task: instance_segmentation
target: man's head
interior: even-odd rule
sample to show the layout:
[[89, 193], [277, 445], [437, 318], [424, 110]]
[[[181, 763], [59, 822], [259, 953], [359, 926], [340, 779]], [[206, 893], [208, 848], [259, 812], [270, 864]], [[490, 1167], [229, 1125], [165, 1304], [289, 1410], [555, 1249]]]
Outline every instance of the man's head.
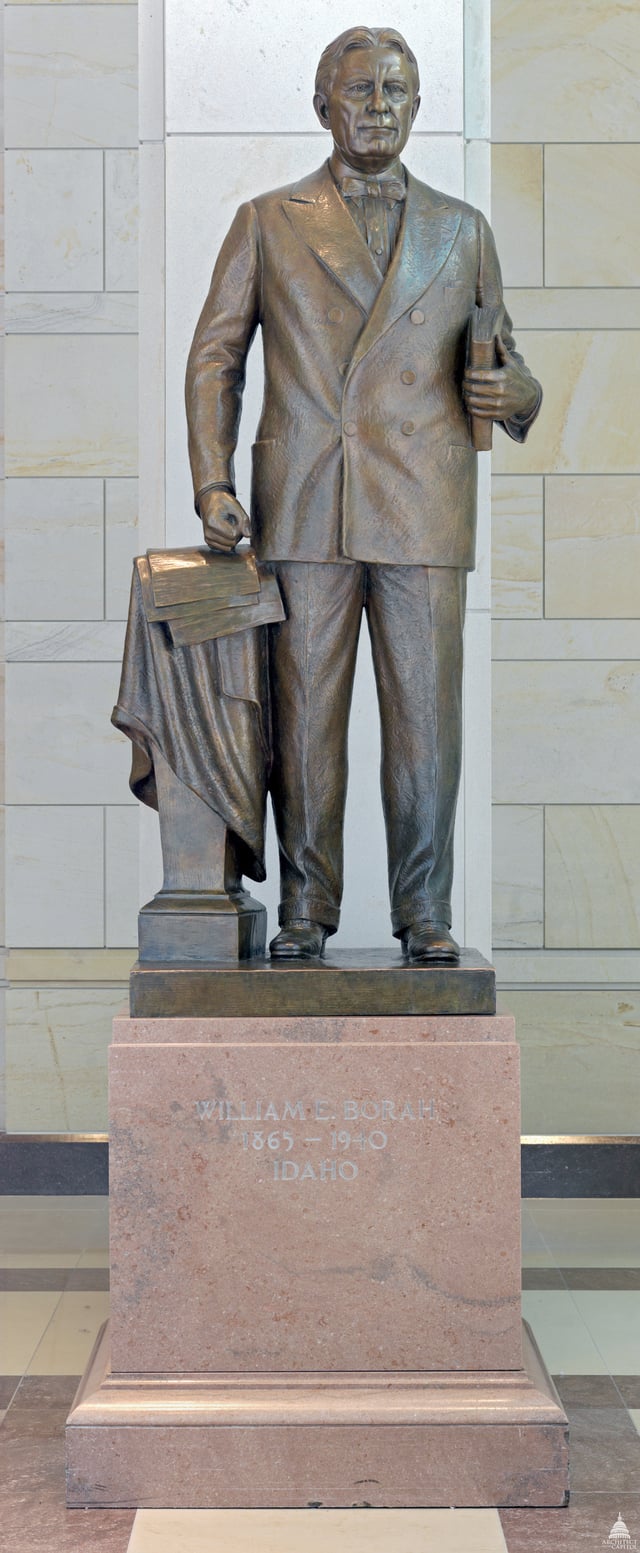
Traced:
[[316, 75], [314, 106], [322, 126], [331, 131], [336, 147], [348, 164], [358, 171], [371, 174], [379, 173], [400, 154], [406, 143], [420, 100], [417, 62], [406, 42], [395, 29], [357, 27], [344, 32], [323, 51]]

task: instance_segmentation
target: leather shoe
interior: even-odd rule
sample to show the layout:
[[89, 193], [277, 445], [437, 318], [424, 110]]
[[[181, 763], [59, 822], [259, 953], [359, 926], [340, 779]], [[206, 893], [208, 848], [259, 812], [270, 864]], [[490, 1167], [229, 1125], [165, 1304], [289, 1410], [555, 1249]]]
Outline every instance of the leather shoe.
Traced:
[[271, 958], [278, 959], [321, 958], [323, 954], [328, 930], [320, 923], [310, 919], [293, 919], [285, 925], [271, 942], [269, 947]]
[[411, 964], [420, 964], [436, 962], [455, 962], [459, 960], [460, 950], [445, 923], [437, 921], [416, 922], [402, 932], [402, 944], [404, 955]]

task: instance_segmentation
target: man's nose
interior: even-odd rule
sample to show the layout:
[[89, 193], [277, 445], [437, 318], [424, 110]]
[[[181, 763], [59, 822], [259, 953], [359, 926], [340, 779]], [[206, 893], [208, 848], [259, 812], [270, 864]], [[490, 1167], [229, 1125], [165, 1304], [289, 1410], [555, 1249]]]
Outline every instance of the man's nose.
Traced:
[[381, 84], [375, 84], [373, 92], [369, 104], [369, 110], [374, 113], [383, 115], [387, 113], [388, 109], [388, 105]]

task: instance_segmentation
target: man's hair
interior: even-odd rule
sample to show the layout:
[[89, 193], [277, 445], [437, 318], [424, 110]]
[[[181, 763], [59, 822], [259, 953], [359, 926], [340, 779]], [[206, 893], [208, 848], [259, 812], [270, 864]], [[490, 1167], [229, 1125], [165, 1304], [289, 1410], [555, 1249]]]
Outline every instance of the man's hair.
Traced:
[[314, 91], [326, 101], [330, 93], [338, 64], [344, 54], [355, 49], [379, 46], [386, 46], [396, 50], [407, 59], [414, 97], [418, 94], [420, 85], [417, 60], [403, 37], [395, 28], [378, 28], [354, 27], [345, 31], [324, 49], [317, 68]]

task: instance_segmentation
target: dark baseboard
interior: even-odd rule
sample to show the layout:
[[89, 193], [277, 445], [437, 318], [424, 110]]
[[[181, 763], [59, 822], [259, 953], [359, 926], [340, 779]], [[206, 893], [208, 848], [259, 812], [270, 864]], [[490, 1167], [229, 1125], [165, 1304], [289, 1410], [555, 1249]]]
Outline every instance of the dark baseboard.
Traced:
[[80, 1139], [71, 1141], [24, 1135], [0, 1135], [0, 1195], [108, 1195], [108, 1143], [104, 1141]]
[[524, 1143], [522, 1147], [522, 1198], [640, 1198], [640, 1137], [637, 1141], [557, 1142]]
[[[636, 1141], [524, 1142], [522, 1148], [522, 1197], [527, 1198], [640, 1198], [640, 1138]], [[72, 1139], [0, 1134], [0, 1195], [106, 1195], [108, 1191], [108, 1145], [104, 1138], [94, 1139], [83, 1137]]]

